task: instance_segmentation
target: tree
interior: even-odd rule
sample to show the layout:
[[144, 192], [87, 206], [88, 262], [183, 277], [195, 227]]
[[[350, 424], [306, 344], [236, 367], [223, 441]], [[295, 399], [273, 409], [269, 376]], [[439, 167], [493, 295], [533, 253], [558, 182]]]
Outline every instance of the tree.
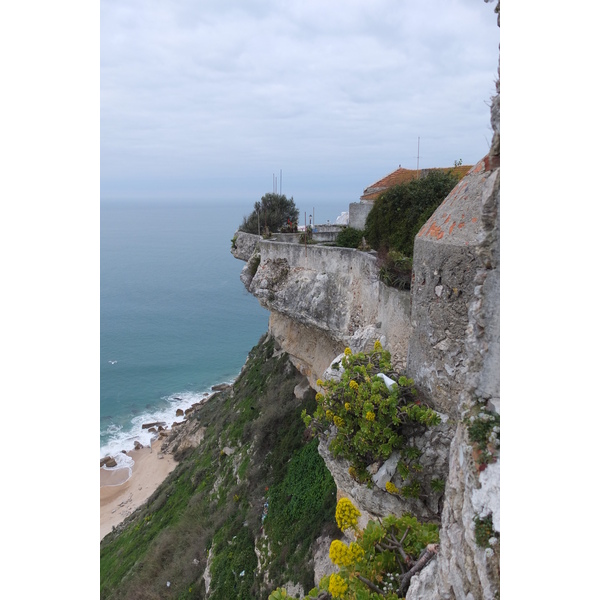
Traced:
[[295, 205], [293, 198], [288, 199], [285, 195], [273, 193], [267, 193], [262, 197], [260, 202], [256, 202], [252, 213], [244, 217], [242, 223], [239, 227], [240, 231], [257, 234], [262, 233], [275, 232], [279, 231], [289, 223], [297, 224], [299, 212]]

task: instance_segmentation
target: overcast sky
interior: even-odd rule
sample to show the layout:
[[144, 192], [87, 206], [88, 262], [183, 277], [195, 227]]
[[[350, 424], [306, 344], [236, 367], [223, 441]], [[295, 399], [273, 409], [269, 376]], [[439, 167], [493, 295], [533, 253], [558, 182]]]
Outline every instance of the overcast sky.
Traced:
[[274, 173], [283, 193], [296, 199], [317, 200], [326, 197], [356, 202], [365, 187], [399, 167], [416, 168], [418, 150], [420, 168], [450, 166], [458, 159], [469, 165], [486, 155], [492, 135], [489, 123], [489, 98], [494, 94], [499, 54], [499, 30], [494, 12], [495, 4], [477, 0], [286, 0], [170, 0], [101, 0], [101, 102], [101, 191], [103, 199], [137, 197], [221, 199], [254, 198], [272, 190]]

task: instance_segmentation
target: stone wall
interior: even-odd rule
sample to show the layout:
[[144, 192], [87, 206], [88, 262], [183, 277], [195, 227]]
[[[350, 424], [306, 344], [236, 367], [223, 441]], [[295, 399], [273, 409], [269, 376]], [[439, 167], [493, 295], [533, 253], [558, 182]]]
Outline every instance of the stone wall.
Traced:
[[[410, 292], [392, 289], [379, 282], [377, 260], [373, 254], [346, 248], [291, 244], [274, 241], [260, 240], [242, 273], [241, 278], [249, 291], [271, 312], [270, 331], [286, 351], [293, 356], [297, 366], [304, 362], [303, 372], [310, 373], [311, 384], [322, 376], [323, 370], [346, 345], [357, 351], [371, 348], [375, 340], [379, 340], [391, 353], [394, 366], [399, 370], [405, 369], [410, 333]], [[323, 338], [318, 363], [312, 364], [313, 352], [304, 355], [300, 335], [290, 334], [302, 326], [311, 339]], [[284, 317], [292, 322], [284, 326], [282, 321]]]
[[465, 385], [468, 368], [465, 352], [468, 324], [468, 311], [475, 295], [479, 240], [482, 228], [482, 198], [491, 174], [485, 167], [485, 161], [481, 159], [457, 185], [445, 199], [416, 236], [414, 247], [411, 322], [413, 328], [408, 351], [408, 370], [415, 381], [433, 400], [438, 410], [457, 416], [459, 397]]

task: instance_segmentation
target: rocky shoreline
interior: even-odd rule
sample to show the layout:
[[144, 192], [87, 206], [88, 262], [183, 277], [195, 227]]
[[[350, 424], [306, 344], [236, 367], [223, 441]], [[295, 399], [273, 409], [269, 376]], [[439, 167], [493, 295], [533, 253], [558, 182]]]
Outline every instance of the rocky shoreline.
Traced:
[[176, 415], [185, 417], [182, 421], [174, 421], [170, 428], [163, 422], [146, 423], [141, 427], [157, 435], [149, 446], [145, 446], [136, 440], [134, 449], [129, 451], [120, 451], [132, 459], [133, 467], [119, 467], [115, 456], [106, 456], [100, 460], [100, 539], [120, 524], [140, 506], [146, 501], [177, 465], [174, 455], [175, 451], [183, 449], [187, 446], [197, 446], [203, 439], [204, 428], [195, 427], [192, 435], [189, 425], [196, 423], [195, 413], [218, 394], [231, 388], [232, 384], [219, 384], [211, 388], [212, 393], [184, 410], [179, 408]]

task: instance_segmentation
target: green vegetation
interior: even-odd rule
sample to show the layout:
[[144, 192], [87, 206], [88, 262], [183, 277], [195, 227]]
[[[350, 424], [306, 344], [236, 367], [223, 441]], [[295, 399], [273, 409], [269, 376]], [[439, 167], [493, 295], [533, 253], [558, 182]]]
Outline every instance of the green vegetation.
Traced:
[[415, 236], [435, 210], [454, 187], [459, 179], [449, 170], [448, 172], [438, 171], [432, 171], [425, 177], [408, 182], [391, 188], [378, 197], [366, 220], [366, 238], [372, 249], [385, 251], [394, 250], [400, 252], [407, 257], [412, 257]]
[[491, 547], [490, 540], [499, 540], [500, 534], [494, 530], [492, 517], [491, 514], [483, 518], [474, 517], [475, 529], [475, 537], [477, 545], [483, 548], [487, 548]]
[[294, 203], [293, 197], [289, 199], [284, 195], [273, 193], [267, 193], [262, 197], [260, 202], [255, 203], [253, 212], [243, 218], [242, 224], [239, 226], [239, 230], [248, 233], [266, 235], [283, 230], [294, 230], [297, 226], [299, 212]]
[[474, 447], [474, 458], [479, 470], [485, 469], [485, 466], [496, 461], [499, 454], [500, 446], [500, 416], [496, 413], [480, 407], [476, 405], [475, 414], [471, 414], [466, 421], [469, 439]]
[[[383, 350], [380, 343], [376, 341], [373, 352], [353, 354], [347, 347], [342, 362], [343, 371], [340, 381], [329, 380], [325, 382], [318, 379], [317, 383], [325, 392], [316, 394], [317, 408], [311, 417], [305, 409], [302, 415], [307, 426], [314, 432], [323, 432], [334, 425], [334, 434], [330, 446], [333, 456], [346, 458], [351, 464], [350, 473], [357, 481], [370, 484], [371, 475], [366, 467], [375, 462], [387, 460], [395, 450], [400, 454], [397, 470], [404, 485], [398, 490], [404, 497], [419, 498], [422, 490], [422, 467], [419, 462], [420, 452], [410, 441], [423, 434], [427, 428], [441, 423], [439, 415], [417, 398], [413, 381], [392, 371], [390, 352]], [[384, 379], [379, 377], [380, 373], [397, 380], [389, 390]]]
[[319, 441], [315, 438], [294, 455], [289, 464], [285, 475], [281, 481], [268, 490], [268, 514], [265, 521], [265, 531], [269, 539], [285, 540], [282, 545], [272, 545], [269, 570], [271, 579], [284, 580], [297, 579], [306, 590], [312, 588], [314, 575], [308, 564], [307, 558], [311, 543], [323, 531], [323, 520], [332, 524], [335, 510], [336, 486], [317, 449]]
[[379, 273], [380, 280], [390, 287], [402, 290], [409, 290], [411, 286], [413, 260], [398, 251], [391, 251], [381, 250], [378, 255]]
[[365, 235], [365, 231], [357, 229], [350, 227], [345, 227], [338, 235], [336, 239], [336, 246], [341, 247], [353, 248], [355, 249], [360, 246]]
[[[423, 568], [436, 553], [439, 540], [439, 533], [437, 525], [420, 523], [415, 517], [407, 513], [400, 518], [390, 515], [382, 520], [370, 521], [364, 530], [359, 530], [357, 526], [357, 517], [361, 515], [349, 499], [343, 497], [339, 502], [336, 511], [338, 525], [342, 531], [351, 530], [351, 536], [357, 539], [348, 545], [336, 538], [331, 542], [329, 554], [332, 562], [340, 568], [339, 572], [323, 578], [318, 587], [311, 590], [305, 600], [317, 597], [321, 592], [326, 591], [334, 598], [343, 598], [359, 600], [397, 600], [402, 597], [408, 588], [412, 576]], [[278, 600], [289, 597], [283, 589], [277, 589], [269, 596], [269, 600]]]
[[[311, 543], [315, 538], [334, 527], [335, 486], [313, 442], [307, 443], [301, 410], [315, 410], [314, 394], [307, 394], [301, 402], [294, 395], [294, 388], [302, 379], [285, 354], [276, 353], [273, 339], [263, 339], [250, 353], [243, 371], [231, 390], [220, 393], [188, 418], [206, 428], [204, 439], [198, 447], [179, 450], [174, 454], [180, 463], [144, 505], [100, 543], [101, 599], [151, 600], [165, 597], [202, 599], [207, 597], [203, 576], [208, 563], [211, 578], [210, 599], [265, 599], [270, 590], [258, 565], [255, 547], [269, 546], [273, 553], [263, 555], [263, 566], [271, 573], [306, 585]], [[262, 531], [265, 503], [269, 507]], [[224, 452], [225, 447], [233, 448], [233, 453]]]

